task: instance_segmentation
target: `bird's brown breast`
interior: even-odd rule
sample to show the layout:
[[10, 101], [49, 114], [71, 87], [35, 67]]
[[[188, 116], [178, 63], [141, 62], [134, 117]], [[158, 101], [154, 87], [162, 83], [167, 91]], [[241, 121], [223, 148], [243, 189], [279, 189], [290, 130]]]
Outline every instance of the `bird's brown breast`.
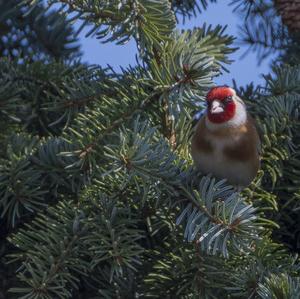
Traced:
[[255, 128], [252, 123], [247, 122], [247, 124], [242, 126], [235, 131], [230, 134], [236, 134], [241, 137], [235, 142], [231, 145], [224, 147], [224, 154], [228, 159], [237, 161], [244, 162], [248, 160], [256, 160], [259, 154], [258, 152], [257, 143], [259, 142], [258, 135]]
[[249, 177], [248, 181], [253, 179], [259, 168], [259, 154], [258, 150], [259, 138], [252, 119], [251, 119], [250, 115], [245, 125], [237, 127], [224, 128], [214, 131], [208, 130], [205, 123], [205, 117], [202, 118], [197, 125], [195, 133], [192, 139], [192, 155], [196, 163], [203, 172], [210, 172], [214, 175], [218, 176], [218, 172], [222, 173], [222, 176], [226, 178], [230, 181], [230, 177], [226, 177], [227, 172], [234, 172], [234, 168], [239, 169], [239, 170], [244, 167], [244, 173], [238, 173], [239, 176], [247, 175]]
[[194, 135], [192, 141], [192, 145], [195, 149], [205, 153], [211, 153], [214, 149], [212, 140], [218, 140], [227, 139], [233, 141], [224, 146], [223, 152], [226, 157], [231, 160], [235, 160], [243, 162], [249, 159], [253, 154], [256, 158], [258, 155], [258, 150], [257, 145], [259, 142], [259, 137], [256, 130], [252, 120], [249, 116], [249, 121], [245, 124], [239, 127], [233, 128], [224, 128], [217, 131], [209, 131], [205, 124], [205, 118], [201, 119], [197, 127]]

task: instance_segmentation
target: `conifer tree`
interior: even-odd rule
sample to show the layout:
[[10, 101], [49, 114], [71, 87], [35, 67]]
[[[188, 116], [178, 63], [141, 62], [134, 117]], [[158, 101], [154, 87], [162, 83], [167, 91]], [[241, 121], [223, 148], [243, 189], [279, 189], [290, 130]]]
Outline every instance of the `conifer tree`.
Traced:
[[[244, 39], [258, 50], [260, 60], [276, 48], [279, 54], [271, 73], [265, 76], [265, 86], [236, 87], [257, 122], [262, 142], [262, 168], [253, 183], [239, 194], [226, 181], [203, 175], [193, 166], [190, 154], [190, 139], [193, 133], [195, 113], [205, 110], [205, 95], [214, 84], [215, 77], [221, 75], [231, 61], [234, 37], [226, 35], [225, 28], [206, 26], [180, 32], [175, 27], [180, 18], [198, 14], [209, 5], [208, 1], [128, 0], [123, 1], [47, 0], [0, 1], [0, 48], [2, 56], [0, 63], [0, 211], [1, 223], [0, 298], [46, 299], [67, 298], [170, 298], [240, 298], [283, 299], [300, 298], [299, 263], [297, 255], [300, 244], [299, 224], [300, 176], [300, 130], [299, 111], [300, 97], [299, 34], [283, 26], [274, 2], [233, 1], [236, 8], [245, 18]], [[80, 30], [89, 27], [89, 33], [100, 41], [114, 43], [120, 46], [131, 39], [135, 40], [139, 55], [138, 64], [118, 72], [109, 67], [82, 64], [73, 22], [81, 22]], [[259, 18], [255, 24], [261, 28], [249, 27], [249, 21]]]

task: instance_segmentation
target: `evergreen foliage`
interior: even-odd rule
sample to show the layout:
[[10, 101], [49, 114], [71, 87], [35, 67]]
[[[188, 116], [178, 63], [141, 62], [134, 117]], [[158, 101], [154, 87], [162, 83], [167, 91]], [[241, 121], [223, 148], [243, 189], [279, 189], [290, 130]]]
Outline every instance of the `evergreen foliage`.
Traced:
[[[231, 4], [238, 13], [244, 16], [245, 20], [244, 24], [240, 29], [241, 39], [240, 41], [249, 45], [249, 50], [254, 50], [257, 54], [259, 62], [271, 55], [277, 54], [280, 58], [280, 62], [285, 62], [289, 64], [299, 64], [299, 50], [300, 32], [296, 31], [290, 32], [287, 27], [282, 24], [282, 14], [276, 5], [277, 0], [256, 1], [248, 0], [232, 0]], [[293, 4], [291, 4], [291, 11], [293, 11]], [[293, 12], [298, 15], [299, 11]]]
[[[208, 26], [180, 32], [174, 28], [181, 17], [189, 17], [206, 7], [208, 1], [181, 1], [131, 0], [121, 1], [49, 0], [45, 5], [39, 0], [18, 0], [10, 2], [0, 0], [1, 54], [0, 81], [0, 143], [0, 219], [1, 225], [0, 298], [46, 299], [67, 298], [204, 298], [262, 298], [300, 298], [299, 265], [298, 255], [300, 243], [299, 225], [300, 173], [300, 87], [299, 53], [293, 47], [299, 43], [278, 20], [273, 23], [288, 35], [280, 38], [281, 63], [276, 63], [271, 74], [265, 76], [265, 86], [237, 88], [238, 92], [247, 102], [250, 113], [256, 118], [262, 141], [262, 168], [254, 182], [240, 194], [223, 180], [219, 181], [209, 175], [205, 177], [193, 167], [189, 147], [194, 125], [193, 115], [204, 109], [204, 96], [214, 83], [214, 77], [220, 75], [231, 61], [229, 56], [235, 49], [232, 45], [234, 38], [225, 34], [225, 28]], [[110, 67], [88, 66], [81, 63], [79, 49], [72, 25], [76, 20], [82, 23], [80, 29], [89, 28], [89, 33], [104, 42], [113, 42], [121, 45], [130, 39], [135, 39], [140, 54], [137, 66], [117, 72]], [[256, 6], [250, 1], [233, 1], [246, 16], [254, 16], [262, 2]], [[268, 40], [272, 46], [278, 42], [265, 31]], [[275, 11], [271, 1], [267, 4]]]
[[7, 1], [1, 0], [0, 3], [0, 35], [1, 33], [0, 50], [1, 56], [6, 56], [17, 59], [45, 60], [52, 59], [65, 59], [78, 57], [78, 49], [77, 40], [73, 33], [74, 33], [71, 22], [67, 20], [66, 16], [46, 9], [40, 0], [36, 6], [24, 5], [18, 0]]

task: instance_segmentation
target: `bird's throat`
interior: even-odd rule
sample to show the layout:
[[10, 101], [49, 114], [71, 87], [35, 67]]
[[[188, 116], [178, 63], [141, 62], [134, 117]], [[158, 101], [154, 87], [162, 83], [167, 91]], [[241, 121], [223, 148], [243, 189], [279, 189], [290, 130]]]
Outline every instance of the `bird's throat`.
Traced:
[[236, 112], [236, 105], [233, 103], [227, 105], [225, 110], [223, 112], [217, 113], [212, 113], [209, 110], [207, 115], [210, 122], [218, 124], [226, 122], [232, 119], [234, 116]]
[[244, 125], [247, 121], [247, 113], [245, 107], [242, 103], [238, 102], [237, 101], [235, 107], [230, 110], [226, 109], [225, 109], [224, 113], [216, 115], [218, 114], [213, 115], [208, 112], [210, 111], [207, 111], [205, 122], [208, 130], [213, 131], [217, 131], [230, 128], [238, 128]]

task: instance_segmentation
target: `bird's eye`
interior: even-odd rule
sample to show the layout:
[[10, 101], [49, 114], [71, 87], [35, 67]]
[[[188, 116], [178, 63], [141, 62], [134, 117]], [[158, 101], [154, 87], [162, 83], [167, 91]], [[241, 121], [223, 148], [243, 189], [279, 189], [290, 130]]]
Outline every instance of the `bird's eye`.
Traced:
[[232, 96], [228, 96], [230, 97], [226, 97], [224, 101], [225, 104], [227, 104], [231, 102], [232, 102], [233, 98], [232, 100]]

